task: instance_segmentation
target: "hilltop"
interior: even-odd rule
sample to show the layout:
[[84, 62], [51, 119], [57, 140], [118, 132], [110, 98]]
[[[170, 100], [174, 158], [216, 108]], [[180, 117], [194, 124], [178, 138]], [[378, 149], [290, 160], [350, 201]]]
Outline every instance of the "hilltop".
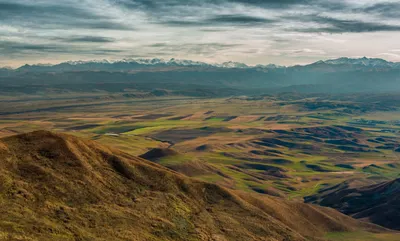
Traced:
[[153, 163], [101, 145], [95, 142], [68, 135], [42, 131], [29, 133], [0, 139], [0, 237], [22, 240], [217, 240], [320, 240], [327, 232], [347, 232], [360, 231], [387, 232], [383, 228], [358, 221], [331, 209], [289, 201], [277, 198], [228, 190], [217, 185], [197, 181]]

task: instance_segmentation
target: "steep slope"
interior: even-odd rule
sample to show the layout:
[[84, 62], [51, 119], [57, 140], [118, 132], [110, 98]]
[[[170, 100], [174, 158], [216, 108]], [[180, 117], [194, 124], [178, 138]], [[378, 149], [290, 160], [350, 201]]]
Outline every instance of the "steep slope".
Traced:
[[337, 232], [367, 230], [379, 232], [385, 230], [380, 227], [360, 222], [330, 209], [264, 196], [264, 197], [229, 191], [216, 185], [195, 181], [151, 162], [110, 149], [93, 142], [62, 134], [54, 134], [50, 132], [39, 131], [0, 139], [0, 239], [15, 240], [210, 240], [316, 240], [327, 232]]
[[392, 229], [400, 230], [400, 179], [397, 180], [359, 187], [355, 187], [351, 183], [347, 182], [338, 185], [321, 191], [319, 194], [305, 198], [306, 202], [312, 203], [334, 208], [341, 212], [352, 216], [356, 218], [371, 222]]

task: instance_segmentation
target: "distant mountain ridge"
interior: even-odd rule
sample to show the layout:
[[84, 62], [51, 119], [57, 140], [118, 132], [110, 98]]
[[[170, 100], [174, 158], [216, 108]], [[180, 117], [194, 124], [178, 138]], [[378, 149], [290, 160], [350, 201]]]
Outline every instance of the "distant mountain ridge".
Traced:
[[308, 65], [284, 67], [271, 64], [251, 66], [236, 62], [227, 62], [220, 64], [212, 64], [188, 60], [168, 59], [127, 59], [115, 61], [104, 60], [94, 61], [71, 61], [53, 65], [25, 65], [17, 69], [0, 69], [0, 93], [5, 94], [27, 93], [40, 94], [52, 92], [83, 92], [90, 93], [100, 91], [111, 93], [126, 93], [132, 90], [149, 93], [153, 91], [162, 89], [172, 95], [197, 96], [220, 96], [257, 95], [269, 93], [284, 92], [319, 93], [342, 93], [379, 92], [383, 93], [400, 91], [400, 63], [391, 62], [381, 59], [359, 58], [360, 59], [342, 58], [316, 62]]
[[387, 60], [376, 58], [365, 58], [367, 57], [359, 58], [351, 58], [343, 57], [341, 58], [324, 61], [324, 63], [337, 65], [340, 64], [360, 65], [374, 67], [393, 67], [397, 68], [400, 67], [400, 63], [385, 61]]
[[[61, 71], [74, 71], [101, 70], [108, 71], [112, 70], [123, 71], [134, 70], [139, 68], [148, 67], [201, 67], [216, 68], [239, 69], [271, 69], [303, 67], [304, 68], [320, 64], [333, 65], [347, 65], [371, 67], [400, 68], [400, 62], [390, 62], [383, 59], [373, 58], [351, 58], [343, 57], [341, 58], [323, 61], [323, 60], [306, 65], [288, 66], [283, 66], [272, 64], [251, 66], [243, 63], [230, 61], [222, 63], [208, 63], [197, 61], [177, 59], [172, 58], [168, 60], [156, 58], [152, 59], [124, 59], [115, 61], [107, 60], [75, 61], [68, 61], [53, 65], [48, 64], [26, 65], [20, 67], [14, 70], [16, 71], [25, 72], [34, 71], [32, 72]], [[1, 72], [4, 69], [0, 69]]]
[[120, 71], [125, 71], [134, 70], [142, 68], [163, 67], [196, 67], [219, 68], [224, 68], [231, 69], [237, 68], [241, 69], [256, 68], [263, 68], [267, 69], [274, 68], [284, 68], [286, 67], [272, 64], [266, 65], [249, 66], [243, 63], [235, 62], [230, 61], [218, 64], [212, 64], [198, 61], [175, 59], [165, 60], [163, 59], [155, 58], [153, 59], [124, 59], [115, 61], [105, 60], [79, 61], [69, 61], [54, 65], [46, 64], [29, 65], [27, 64], [16, 69], [17, 72], [38, 72], [57, 71], [55, 72], [64, 71], [81, 71], [96, 70], [113, 71], [111, 70]]

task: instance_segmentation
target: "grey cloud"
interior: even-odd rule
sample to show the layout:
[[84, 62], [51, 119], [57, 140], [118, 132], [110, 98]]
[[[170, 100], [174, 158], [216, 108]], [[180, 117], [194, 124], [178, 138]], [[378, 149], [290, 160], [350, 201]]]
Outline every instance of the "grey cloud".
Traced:
[[162, 22], [160, 23], [173, 26], [183, 26], [181, 27], [190, 26], [202, 26], [231, 25], [235, 26], [240, 25], [254, 25], [269, 24], [277, 22], [277, 20], [270, 19], [244, 15], [235, 15], [218, 15], [206, 19], [194, 20], [184, 21], [186, 20], [173, 20]]
[[116, 2], [129, 7], [142, 7], [154, 10], [154, 9], [158, 9], [166, 6], [170, 7], [188, 5], [197, 5], [197, 6], [213, 4], [214, 5], [220, 5], [232, 3], [248, 5], [262, 6], [265, 7], [267, 6], [272, 7], [279, 7], [284, 8], [293, 5], [306, 4], [312, 2], [319, 2], [315, 0], [204, 0], [200, 1], [196, 0], [158, 0], [160, 1], [154, 0], [120, 0]]
[[157, 43], [153, 44], [147, 46], [149, 47], [156, 48], [158, 51], [166, 53], [183, 52], [191, 54], [215, 54], [216, 51], [218, 51], [230, 49], [236, 47], [241, 46], [241, 44], [230, 44], [214, 43], [182, 44], [176, 44], [160, 43]]
[[364, 12], [366, 13], [379, 15], [385, 17], [395, 18], [399, 18], [400, 20], [400, 3], [398, 2], [388, 2], [386, 3], [381, 3], [375, 4], [366, 8], [358, 9], [358, 12]]
[[8, 2], [0, 3], [0, 20], [6, 24], [13, 24], [14, 26], [18, 26], [41, 29], [61, 29], [65, 28], [86, 29], [105, 29], [130, 30], [133, 28], [126, 25], [107, 18], [104, 16], [97, 15], [91, 12], [90, 9], [85, 9], [72, 6], [67, 6], [52, 4], [27, 4]]
[[62, 38], [60, 37], [54, 38], [54, 40], [66, 42], [78, 43], [82, 42], [83, 43], [110, 43], [115, 42], [115, 39], [111, 38], [96, 36], [74, 36], [72, 37], [68, 37]]
[[254, 5], [262, 7], [277, 8], [286, 8], [290, 6], [297, 5], [302, 5], [307, 4], [311, 2], [315, 2], [312, 0], [264, 0], [225, 0], [228, 2], [244, 4]]
[[16, 53], [24, 51], [36, 51], [55, 52], [59, 52], [63, 50], [66, 50], [66, 46], [55, 45], [43, 44], [39, 44], [23, 43], [7, 41], [0, 41], [0, 49], [5, 53]]
[[315, 32], [338, 33], [343, 33], [354, 32], [358, 33], [369, 32], [395, 31], [400, 31], [400, 25], [392, 25], [380, 23], [366, 22], [354, 20], [346, 20], [329, 17], [325, 17], [317, 15], [302, 15], [298, 16], [292, 16], [287, 18], [301, 22], [308, 22], [315, 23], [328, 26], [308, 28], [289, 29], [292, 31], [307, 32], [315, 33]]
[[164, 25], [166, 25], [178, 27], [202, 26], [207, 26], [207, 23], [204, 21], [196, 21], [190, 20], [192, 21], [186, 20], [188, 21], [182, 20], [169, 20], [160, 22], [158, 22]]
[[97, 55], [115, 53], [119, 53], [123, 50], [112, 49], [94, 48], [88, 48], [77, 46], [73, 46], [66, 44], [45, 44], [25, 43], [21, 42], [1, 41], [0, 39], [0, 51], [5, 54], [12, 55], [26, 55], [35, 54], [52, 53], [75, 54], [82, 54]]
[[275, 20], [257, 17], [252, 16], [240, 15], [219, 15], [221, 16], [217, 16], [208, 20], [211, 23], [220, 23], [239, 24], [255, 24], [272, 23], [276, 22]]
[[[117, 0], [115, 4], [134, 9], [140, 9], [148, 15], [152, 23], [174, 26], [175, 27], [200, 27], [220, 25], [229, 25], [233, 26], [270, 24], [278, 22], [280, 20], [251, 15], [251, 12], [246, 12], [246, 7], [241, 13], [236, 11], [238, 8], [231, 4], [241, 4], [254, 10], [254, 8], [267, 9], [275, 11], [283, 11], [289, 9], [302, 10], [304, 10], [306, 6], [308, 10], [313, 10], [318, 12], [325, 11], [351, 11], [351, 7], [343, 1], [319, 0], [205, 0], [201, 1], [195, 0], [141, 0]], [[210, 9], [223, 12], [219, 15], [210, 16]], [[304, 8], [296, 8], [301, 5]], [[232, 14], [225, 10], [231, 10]]]
[[146, 45], [149, 47], [162, 47], [174, 49], [185, 48], [212, 48], [223, 49], [233, 47], [241, 46], [241, 44], [232, 44], [212, 43], [204, 43], [182, 44], [184, 45], [178, 44], [159, 43], [155, 43], [155, 44]]
[[154, 47], [158, 48], [159, 47], [164, 47], [169, 46], [167, 44], [163, 43], [156, 43], [152, 44], [146, 46], [148, 47]]
[[[308, 49], [324, 49], [328, 54], [338, 50], [324, 45], [322, 38], [309, 41], [310, 37], [318, 35], [312, 33], [358, 33], [387, 31], [392, 33], [379, 34], [375, 41], [380, 35], [397, 36], [396, 30], [400, 32], [400, 22], [396, 26], [396, 19], [400, 19], [400, 3], [378, 0], [372, 4], [355, 4], [348, 0], [136, 0], [67, 0], [59, 1], [43, 0], [39, 1], [25, 0], [0, 0], [0, 51], [3, 59], [17, 55], [25, 56], [49, 53], [48, 55], [69, 54], [78, 56], [93, 55], [127, 56], [135, 50], [135, 54], [154, 57], [160, 56], [177, 57], [181, 56], [212, 55], [223, 58], [227, 53], [237, 59], [244, 55], [247, 60], [252, 57], [241, 53], [257, 53], [259, 58], [270, 55], [273, 51], [289, 54], [281, 51], [286, 49], [305, 50], [309, 52], [290, 52], [291, 56], [316, 54]], [[353, 45], [363, 37], [359, 34], [348, 40]], [[363, 21], [355, 20], [351, 17], [355, 12]], [[391, 48], [397, 48], [391, 37]], [[348, 36], [330, 36], [330, 38], [344, 38]], [[378, 50], [381, 54], [387, 50]], [[105, 50], [105, 45], [112, 48]], [[327, 15], [317, 15], [324, 12]]]
[[319, 6], [328, 9], [337, 9], [335, 10], [346, 8], [347, 6], [344, 2], [340, 1], [320, 0], [200, 0], [202, 1], [196, 0], [117, 0], [116, 3], [123, 5], [130, 8], [140, 8], [151, 11], [167, 11], [171, 8], [181, 6], [204, 6], [211, 5], [220, 6], [228, 4], [239, 4], [258, 7], [261, 8], [279, 9], [283, 9], [292, 8], [298, 6], [311, 6], [315, 7]]
[[19, 19], [22, 17], [38, 17], [51, 15], [55, 15], [59, 17], [65, 16], [77, 18], [94, 19], [98, 17], [85, 10], [81, 9], [71, 6], [47, 5], [43, 5], [37, 4], [35, 5], [10, 2], [4, 2], [0, 4], [0, 19], [4, 20], [9, 19]]
[[200, 29], [200, 31], [204, 32], [208, 33], [207, 32], [211, 33], [216, 32], [225, 32], [229, 30], [220, 28], [219, 29], [215, 28], [202, 28], [204, 29]]
[[384, 17], [400, 18], [400, 2], [383, 2], [374, 4], [370, 6], [362, 7], [355, 7], [349, 4], [344, 1], [316, 0], [225, 0], [231, 2], [254, 5], [261, 7], [272, 8], [283, 8], [294, 7], [302, 5], [304, 6], [308, 6], [312, 8], [318, 8], [322, 9], [326, 11], [342, 11], [351, 13], [352, 12], [364, 13], [377, 14]]

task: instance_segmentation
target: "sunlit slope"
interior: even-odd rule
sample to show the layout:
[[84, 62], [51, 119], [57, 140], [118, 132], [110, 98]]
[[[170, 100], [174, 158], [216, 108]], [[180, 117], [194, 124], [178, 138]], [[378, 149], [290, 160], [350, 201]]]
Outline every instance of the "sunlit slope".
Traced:
[[140, 158], [134, 157], [105, 147], [94, 142], [67, 135], [40, 131], [0, 139], [0, 239], [35, 240], [317, 240], [332, 232], [348, 232], [363, 231], [386, 232], [383, 228], [360, 222], [330, 209], [264, 196], [233, 192], [213, 184], [196, 181]]

